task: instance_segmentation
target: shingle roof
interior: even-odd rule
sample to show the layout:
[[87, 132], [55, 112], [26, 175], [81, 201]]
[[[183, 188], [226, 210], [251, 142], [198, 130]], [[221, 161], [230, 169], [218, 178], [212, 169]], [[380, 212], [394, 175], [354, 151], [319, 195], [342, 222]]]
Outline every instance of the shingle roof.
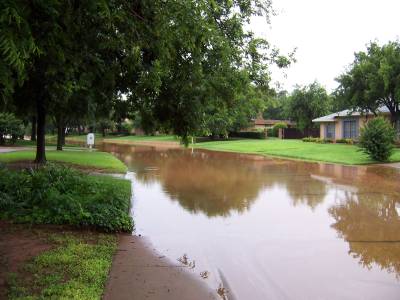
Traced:
[[[322, 117], [317, 118], [312, 120], [312, 122], [318, 123], [319, 122], [334, 122], [337, 117], [355, 116], [366, 115], [366, 114], [371, 116], [372, 112], [363, 112], [346, 109], [342, 111], [333, 113]], [[389, 109], [385, 106], [381, 106], [378, 110], [379, 113], [389, 113]]]

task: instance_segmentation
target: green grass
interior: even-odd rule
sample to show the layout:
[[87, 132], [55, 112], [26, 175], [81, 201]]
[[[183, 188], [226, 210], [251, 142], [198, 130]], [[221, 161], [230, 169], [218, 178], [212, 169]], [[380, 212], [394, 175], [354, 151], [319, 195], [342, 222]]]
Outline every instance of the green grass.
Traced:
[[131, 232], [133, 226], [129, 211], [131, 200], [131, 181], [123, 179], [115, 178], [108, 176], [97, 176], [89, 175], [67, 167], [51, 164], [37, 169], [17, 171], [4, 168], [0, 168], [0, 219], [12, 221], [20, 223], [68, 225], [80, 228], [87, 227], [111, 232], [122, 231]]
[[[31, 147], [36, 147], [36, 141], [24, 140], [17, 140], [15, 144], [11, 146]], [[53, 147], [57, 146], [57, 143], [51, 140], [46, 140], [46, 147], [48, 146]], [[80, 146], [76, 144], [72, 144], [67, 142], [63, 147], [64, 148], [75, 147], [73, 148], [80, 147]]]
[[120, 137], [112, 138], [112, 140], [122, 141], [133, 142], [142, 142], [140, 141], [150, 142], [154, 141], [155, 142], [179, 142], [179, 138], [173, 135], [156, 135], [154, 136], [124, 136]]
[[[127, 171], [127, 167], [118, 159], [109, 153], [96, 151], [67, 150], [59, 151], [51, 150], [46, 152], [47, 161], [52, 161], [71, 164], [81, 166], [87, 168], [92, 168], [109, 172], [125, 173]], [[18, 151], [0, 154], [0, 162], [6, 163], [22, 161], [32, 161], [35, 157], [35, 149], [30, 150]]]
[[[266, 155], [287, 158], [291, 158], [310, 161], [316, 161], [337, 163], [344, 164], [363, 164], [376, 163], [371, 159], [367, 155], [360, 151], [358, 147], [354, 145], [334, 144], [321, 144], [308, 142], [304, 142], [300, 140], [285, 140], [275, 139], [259, 140], [248, 139], [244, 140], [207, 142], [197, 144], [193, 147], [213, 150]], [[395, 162], [400, 161], [400, 149], [396, 149], [390, 159], [391, 162]]]
[[75, 299], [84, 300], [101, 299], [112, 262], [112, 258], [116, 248], [117, 241], [115, 235], [95, 234], [86, 231], [84, 237], [81, 237], [76, 234], [63, 232], [51, 234], [47, 242], [55, 248], [44, 252], [37, 256], [23, 267], [22, 271], [16, 274], [10, 274], [7, 281], [9, 285], [8, 293], [10, 300], [25, 299], [33, 300], [46, 299]]

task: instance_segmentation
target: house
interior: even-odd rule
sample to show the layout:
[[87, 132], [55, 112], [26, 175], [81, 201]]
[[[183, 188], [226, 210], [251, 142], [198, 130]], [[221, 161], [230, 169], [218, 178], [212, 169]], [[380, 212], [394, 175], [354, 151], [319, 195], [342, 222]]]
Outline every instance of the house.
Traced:
[[[357, 140], [359, 136], [360, 132], [360, 128], [364, 126], [368, 120], [374, 118], [374, 114], [370, 112], [363, 112], [348, 110], [344, 110], [339, 112], [334, 113], [312, 120], [312, 122], [320, 125], [320, 139], [330, 139], [334, 140], [343, 139], [353, 139]], [[378, 109], [378, 114], [390, 119], [390, 113], [386, 106], [383, 106]], [[397, 125], [397, 130], [400, 131], [400, 121]]]
[[272, 128], [278, 123], [285, 123], [288, 127], [289, 128], [295, 127], [295, 122], [288, 120], [278, 120], [268, 119], [266, 120], [261, 117], [259, 117], [257, 118], [252, 120], [251, 124], [252, 126], [248, 129], [267, 129]]

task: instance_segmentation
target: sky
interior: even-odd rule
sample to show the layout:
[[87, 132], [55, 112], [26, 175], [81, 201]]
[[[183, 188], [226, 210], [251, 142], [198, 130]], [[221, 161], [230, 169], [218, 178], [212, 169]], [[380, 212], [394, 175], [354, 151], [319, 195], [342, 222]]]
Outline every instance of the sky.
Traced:
[[273, 6], [278, 15], [271, 18], [269, 25], [264, 18], [254, 17], [251, 22], [250, 28], [255, 34], [268, 40], [271, 44], [276, 46], [285, 54], [297, 48], [295, 57], [297, 62], [284, 72], [272, 67], [272, 82], [279, 82], [282, 88], [291, 91], [296, 84], [303, 85], [311, 84], [315, 79], [330, 91], [334, 90], [337, 86], [335, 79], [353, 62], [355, 52], [366, 50], [366, 44], [375, 40], [382, 44], [392, 40], [400, 39], [400, 0], [273, 0]]

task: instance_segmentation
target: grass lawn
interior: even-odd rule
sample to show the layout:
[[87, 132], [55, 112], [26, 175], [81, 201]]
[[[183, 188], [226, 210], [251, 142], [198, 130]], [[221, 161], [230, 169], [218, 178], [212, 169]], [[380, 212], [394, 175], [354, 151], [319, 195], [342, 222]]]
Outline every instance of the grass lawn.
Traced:
[[[221, 141], [198, 143], [193, 147], [212, 150], [268, 155], [280, 157], [294, 158], [303, 160], [329, 162], [344, 164], [363, 164], [376, 163], [371, 159], [367, 155], [360, 151], [358, 147], [354, 145], [336, 144], [321, 144], [309, 142], [304, 142], [300, 140], [291, 140], [271, 139], [263, 140], [245, 139], [247, 140], [225, 141]], [[396, 149], [390, 159], [391, 162], [400, 161], [400, 149]]]
[[[8, 288], [7, 295], [9, 299], [101, 299], [109, 271], [111, 267], [113, 255], [116, 249], [117, 239], [115, 235], [90, 232], [69, 232], [67, 231], [53, 232], [41, 229], [33, 230], [28, 229], [31, 233], [33, 239], [41, 240], [41, 243], [50, 248], [29, 259], [26, 263], [20, 266], [16, 272], [8, 273], [6, 279]], [[21, 234], [18, 231], [14, 231], [12, 239]]]
[[179, 138], [173, 135], [157, 135], [153, 136], [124, 136], [113, 138], [111, 139], [114, 140], [118, 141], [137, 142], [179, 142]]
[[[59, 151], [51, 150], [46, 152], [47, 161], [53, 161], [77, 165], [87, 168], [92, 168], [99, 170], [110, 172], [123, 173], [127, 172], [127, 167], [118, 159], [109, 153], [96, 151], [67, 150]], [[18, 151], [0, 154], [0, 162], [6, 163], [22, 161], [30, 161], [34, 160], [36, 151], [33, 149], [31, 150]]]
[[[17, 140], [14, 146], [13, 144], [12, 146], [31, 147], [36, 147], [36, 141], [24, 140]], [[52, 147], [56, 147], [57, 145], [57, 143], [52, 140], [47, 140], [46, 138], [46, 147], [50, 146]], [[72, 144], [67, 142], [63, 147], [75, 147], [73, 148], [80, 147], [80, 146], [76, 144]]]

